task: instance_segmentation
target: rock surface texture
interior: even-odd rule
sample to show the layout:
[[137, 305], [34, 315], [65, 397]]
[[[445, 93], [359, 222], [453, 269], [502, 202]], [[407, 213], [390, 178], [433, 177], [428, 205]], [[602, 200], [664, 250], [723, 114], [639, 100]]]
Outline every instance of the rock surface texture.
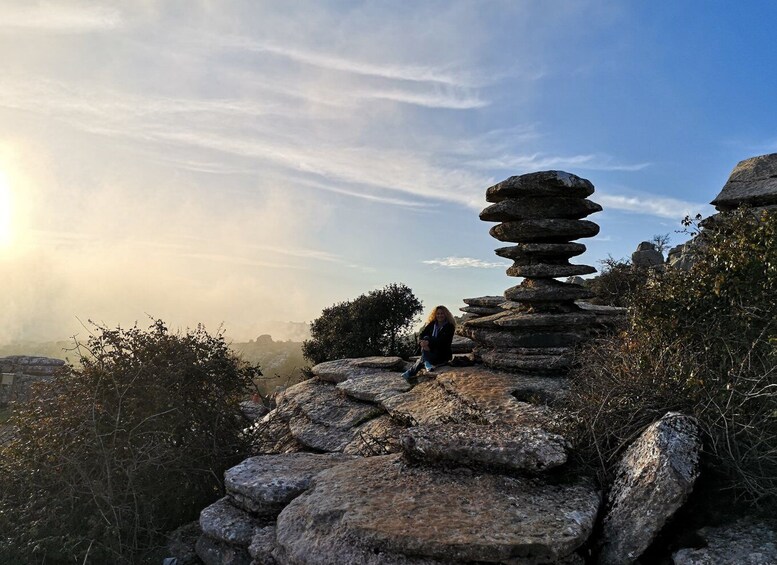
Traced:
[[599, 563], [603, 565], [627, 564], [635, 562], [650, 544], [666, 522], [685, 501], [692, 490], [697, 475], [701, 442], [698, 426], [693, 418], [676, 413], [668, 413], [662, 419], [648, 427], [626, 451], [616, 470], [616, 476], [608, 498], [607, 510], [603, 522]]
[[480, 213], [481, 220], [500, 222], [489, 231], [496, 239], [515, 244], [495, 250], [498, 256], [513, 259], [513, 265], [507, 269], [507, 275], [524, 278], [523, 283], [507, 290], [502, 301], [497, 297], [484, 297], [464, 300], [469, 305], [461, 309], [471, 315], [463, 324], [458, 333], [476, 341], [475, 355], [488, 367], [519, 372], [547, 375], [563, 375], [572, 364], [572, 347], [583, 338], [588, 328], [596, 323], [596, 315], [577, 306], [574, 301], [592, 297], [591, 293], [578, 284], [556, 281], [556, 277], [570, 277], [594, 273], [595, 268], [585, 265], [570, 264], [569, 259], [584, 252], [586, 246], [572, 241], [578, 238], [593, 237], [600, 231], [598, 225], [582, 218], [601, 210], [601, 206], [587, 199], [594, 191], [593, 185], [587, 180], [562, 171], [545, 171], [510, 178], [487, 189], [486, 198], [491, 204]]
[[[567, 395], [566, 379], [493, 370], [479, 365], [460, 367], [443, 366], [411, 388], [400, 376], [395, 359], [362, 361], [351, 359], [332, 363], [322, 369], [332, 380], [314, 378], [289, 388], [262, 422], [275, 422], [258, 430], [273, 437], [260, 445], [275, 444], [282, 453], [269, 453], [249, 458], [225, 473], [226, 496], [201, 512], [197, 553], [205, 564], [297, 565], [310, 564], [437, 565], [457, 563], [552, 564], [581, 564], [583, 560], [576, 552], [592, 533], [601, 497], [590, 482], [567, 472], [568, 441], [558, 432], [556, 407]], [[311, 442], [309, 434], [298, 431], [313, 424], [320, 426], [321, 439]], [[285, 449], [293, 444], [301, 453]], [[351, 438], [343, 448], [341, 439]]]
[[706, 547], [695, 549], [686, 548], [678, 551], [673, 554], [674, 565], [772, 565], [777, 563], [777, 524], [744, 519], [735, 523], [717, 527], [708, 527], [700, 530], [696, 533], [705, 540]]
[[720, 211], [733, 209], [745, 204], [752, 206], [767, 206], [777, 204], [777, 152], [747, 159], [738, 163], [721, 191], [711, 203]]

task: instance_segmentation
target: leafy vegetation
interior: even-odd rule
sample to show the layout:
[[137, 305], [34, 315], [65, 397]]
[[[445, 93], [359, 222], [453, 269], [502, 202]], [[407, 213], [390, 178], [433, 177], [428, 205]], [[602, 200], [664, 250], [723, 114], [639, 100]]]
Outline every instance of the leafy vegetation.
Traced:
[[371, 291], [352, 300], [336, 304], [323, 310], [322, 315], [311, 324], [311, 339], [303, 343], [303, 355], [314, 364], [336, 359], [380, 355], [397, 355], [404, 356], [412, 354], [416, 342], [410, 333], [410, 328], [422, 310], [422, 304], [415, 296], [410, 288], [403, 284], [392, 283], [379, 290]]
[[710, 467], [719, 473], [720, 485], [751, 501], [764, 501], [777, 495], [777, 262], [777, 215], [765, 213], [757, 218], [745, 209], [724, 215], [709, 228], [699, 231], [694, 244], [695, 263], [689, 270], [671, 269], [655, 274], [633, 292], [631, 329], [620, 335], [592, 343], [583, 354], [579, 369], [574, 376], [572, 400], [578, 442], [588, 463], [608, 475], [621, 450], [648, 425], [672, 409], [696, 416], [706, 437], [705, 450]]
[[247, 423], [238, 405], [260, 369], [239, 361], [229, 349], [222, 335], [210, 336], [202, 327], [182, 333], [170, 333], [162, 321], [155, 321], [149, 329], [113, 330], [97, 326], [86, 344], [77, 344], [78, 365], [49, 383], [39, 384], [33, 399], [17, 408], [11, 418], [19, 433], [0, 449], [0, 563], [139, 563], [160, 543], [162, 533], [195, 518], [200, 510], [221, 494], [223, 471], [242, 459], [249, 448], [243, 431]]

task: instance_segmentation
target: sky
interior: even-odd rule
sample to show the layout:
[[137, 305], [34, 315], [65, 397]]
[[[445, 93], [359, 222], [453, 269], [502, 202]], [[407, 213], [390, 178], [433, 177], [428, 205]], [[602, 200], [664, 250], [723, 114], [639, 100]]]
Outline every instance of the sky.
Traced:
[[238, 341], [275, 331], [275, 338], [288, 339], [273, 322], [311, 322], [326, 307], [397, 281], [408, 285], [429, 309], [442, 303], [457, 311], [463, 298], [499, 294], [520, 281], [504, 274], [510, 263], [492, 253], [501, 243], [488, 236], [490, 224], [479, 221], [486, 188], [512, 175], [556, 168], [591, 180], [604, 211], [588, 218], [602, 227], [577, 262], [598, 267], [605, 257], [628, 258], [639, 242], [667, 232], [681, 244], [680, 221], [686, 214], [712, 214], [710, 204], [739, 160], [777, 151], [777, 51], [773, 41], [777, 2], [697, 0], [678, 2], [574, 0], [389, 1], [160, 1], [106, 2], [0, 0], [0, 342], [61, 339], [84, 334], [88, 319], [111, 326], [149, 325], [149, 315], [181, 329], [201, 323]]

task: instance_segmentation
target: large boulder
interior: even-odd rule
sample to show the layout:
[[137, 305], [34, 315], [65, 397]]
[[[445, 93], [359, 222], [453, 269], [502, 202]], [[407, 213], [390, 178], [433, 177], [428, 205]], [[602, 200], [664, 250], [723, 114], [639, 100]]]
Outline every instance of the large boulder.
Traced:
[[686, 500], [692, 489], [698, 473], [699, 454], [701, 447], [698, 425], [693, 418], [677, 413], [669, 413], [647, 428], [641, 435], [626, 451], [616, 470], [616, 476], [608, 497], [608, 508], [603, 521], [599, 562], [603, 565], [621, 565], [635, 562], [648, 546], [667, 521]]
[[641, 242], [631, 256], [632, 263], [635, 267], [646, 268], [661, 266], [664, 262], [663, 254], [659, 251], [653, 243], [649, 242]]
[[743, 519], [728, 525], [703, 528], [696, 533], [705, 541], [705, 547], [695, 549], [687, 548], [675, 552], [672, 557], [675, 565], [774, 565], [777, 561], [777, 524], [757, 521], [750, 519]]
[[743, 160], [738, 163], [721, 191], [711, 203], [720, 211], [733, 209], [745, 204], [752, 206], [763, 206], [777, 204], [777, 153], [773, 153]]
[[279, 515], [277, 523], [277, 541], [290, 564], [362, 563], [377, 564], [439, 562], [554, 563], [566, 558], [585, 542], [593, 527], [599, 503], [599, 495], [587, 481], [573, 481], [554, 484], [532, 479], [408, 466], [396, 455], [357, 459], [318, 474], [311, 489], [291, 502]]
[[238, 508], [232, 504], [232, 498], [224, 497], [202, 510], [200, 514], [199, 523], [202, 533], [216, 540], [235, 545], [248, 546], [256, 531], [262, 524], [242, 509]]

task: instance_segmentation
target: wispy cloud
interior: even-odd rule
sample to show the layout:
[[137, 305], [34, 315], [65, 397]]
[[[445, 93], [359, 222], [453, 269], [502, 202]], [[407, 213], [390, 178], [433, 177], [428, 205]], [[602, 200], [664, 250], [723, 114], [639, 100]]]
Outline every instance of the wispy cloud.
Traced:
[[650, 215], [670, 219], [678, 219], [688, 215], [699, 213], [705, 214], [711, 212], [712, 207], [707, 204], [694, 203], [671, 198], [667, 198], [648, 196], [627, 196], [597, 192], [593, 198], [606, 210], [611, 209]]
[[122, 22], [121, 13], [117, 10], [109, 7], [93, 6], [68, 6], [52, 2], [34, 3], [30, 2], [22, 4], [8, 4], [0, 7], [0, 30], [5, 29], [31, 31], [71, 33], [77, 33], [112, 30], [120, 26]]
[[259, 41], [252, 38], [237, 36], [220, 36], [208, 38], [206, 44], [211, 48], [215, 46], [242, 52], [251, 52], [272, 54], [295, 62], [324, 69], [380, 78], [405, 81], [438, 83], [452, 86], [473, 87], [480, 86], [468, 73], [437, 66], [429, 66], [409, 64], [378, 63], [345, 56], [265, 41]]
[[495, 262], [488, 262], [473, 258], [465, 257], [455, 257], [451, 256], [445, 258], [425, 260], [421, 263], [436, 266], [456, 269], [461, 268], [483, 268], [487, 269], [496, 268], [505, 268], [509, 266], [509, 263]]
[[608, 171], [637, 171], [645, 169], [651, 163], [617, 163], [613, 157], [605, 155], [589, 154], [566, 156], [556, 156], [539, 153], [525, 155], [503, 155], [499, 157], [473, 161], [468, 162], [473, 166], [486, 169], [498, 169], [516, 171], [573, 168], [578, 169]]

